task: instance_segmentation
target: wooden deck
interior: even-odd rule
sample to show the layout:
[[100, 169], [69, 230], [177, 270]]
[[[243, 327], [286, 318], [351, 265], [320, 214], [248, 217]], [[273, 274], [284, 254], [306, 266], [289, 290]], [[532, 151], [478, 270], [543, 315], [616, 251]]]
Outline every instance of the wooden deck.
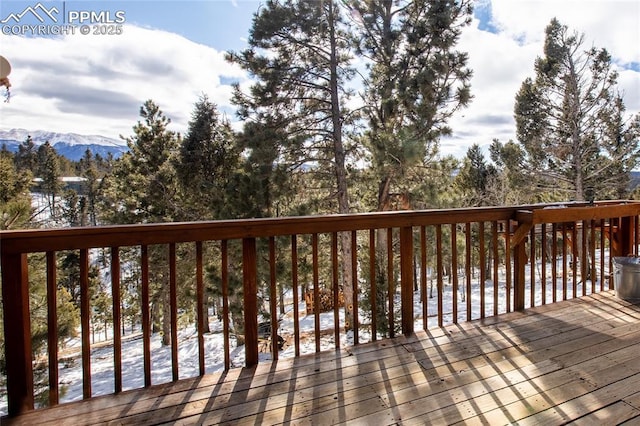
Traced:
[[381, 341], [343, 350], [261, 364], [252, 369], [233, 369], [227, 373], [206, 376], [37, 411], [15, 419], [2, 419], [2, 424], [64, 424], [73, 425], [102, 423], [121, 424], [314, 424], [356, 423], [361, 424], [453, 424], [461, 422], [475, 424], [560, 424], [575, 421], [580, 424], [640, 424], [640, 306], [617, 299], [610, 291], [599, 294], [490, 318], [418, 333], [414, 336]]

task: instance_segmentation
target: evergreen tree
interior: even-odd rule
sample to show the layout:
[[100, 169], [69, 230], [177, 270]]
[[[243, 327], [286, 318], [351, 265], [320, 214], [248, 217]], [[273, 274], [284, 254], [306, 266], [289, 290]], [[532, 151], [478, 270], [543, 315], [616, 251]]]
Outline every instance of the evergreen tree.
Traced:
[[471, 98], [469, 83], [471, 72], [467, 67], [468, 54], [455, 50], [462, 28], [471, 22], [472, 6], [470, 1], [386, 0], [373, 2], [353, 0], [347, 2], [352, 11], [357, 30], [357, 48], [366, 59], [370, 72], [365, 81], [365, 111], [369, 124], [366, 139], [378, 185], [377, 210], [388, 210], [393, 203], [393, 194], [407, 195], [411, 188], [405, 183], [408, 176], [418, 171], [436, 155], [438, 138], [451, 132], [446, 123], [454, 112], [468, 104]]
[[[356, 33], [354, 38], [357, 50], [365, 59], [369, 72], [364, 81], [364, 111], [369, 127], [364, 137], [369, 153], [373, 177], [376, 181], [376, 209], [380, 211], [411, 207], [413, 191], [422, 185], [437, 153], [439, 137], [450, 134], [447, 122], [454, 112], [467, 105], [471, 98], [469, 83], [471, 72], [467, 67], [468, 54], [455, 50], [462, 28], [471, 22], [472, 6], [470, 1], [392, 0], [370, 1], [351, 0], [346, 3], [351, 10]], [[381, 230], [377, 236], [377, 256], [382, 259], [386, 258], [387, 234]], [[384, 262], [377, 262], [377, 289], [386, 288], [387, 273]], [[379, 321], [386, 321], [384, 312], [381, 308]]]
[[496, 205], [498, 201], [490, 198], [490, 188], [497, 177], [497, 171], [493, 165], [487, 163], [479, 145], [474, 143], [468, 150], [461, 170], [456, 179], [458, 186], [464, 191], [464, 205], [474, 207]]
[[238, 170], [240, 158], [240, 151], [235, 142], [233, 133], [228, 122], [222, 121], [215, 105], [206, 96], [202, 96], [196, 104], [192, 116], [187, 133], [182, 141], [176, 161], [176, 171], [182, 188], [186, 211], [187, 220], [220, 219], [237, 218], [241, 213], [235, 207], [238, 203], [233, 201], [237, 196], [238, 190], [233, 186], [234, 176]]
[[[104, 220], [109, 223], [157, 223], [173, 221], [181, 216], [178, 195], [179, 190], [174, 164], [180, 142], [179, 136], [166, 128], [170, 121], [153, 101], [147, 100], [140, 110], [141, 120], [133, 128], [134, 136], [126, 139], [130, 150], [114, 163], [112, 174], [106, 178], [103, 202], [106, 206], [103, 208]], [[163, 344], [168, 345], [170, 341], [170, 315], [169, 292], [168, 255], [166, 247], [149, 247], [149, 263], [158, 266], [149, 272], [150, 284], [152, 288], [152, 319], [155, 331], [162, 323]]]
[[[255, 15], [248, 42], [249, 48], [240, 53], [229, 52], [227, 59], [248, 71], [257, 81], [251, 88], [250, 93], [244, 93], [236, 86], [234, 101], [238, 106], [241, 117], [283, 129], [282, 150], [293, 156], [287, 159], [300, 165], [313, 163], [320, 172], [330, 170], [335, 183], [331, 192], [336, 202], [338, 213], [349, 213], [349, 206], [344, 129], [352, 120], [345, 106], [350, 93], [345, 84], [353, 75], [347, 36], [338, 4], [334, 0], [321, 1], [269, 0], [263, 8]], [[347, 309], [345, 323], [347, 329], [352, 328], [353, 320], [352, 303], [350, 237], [347, 233], [339, 235], [342, 258], [342, 277]]]
[[60, 160], [59, 156], [53, 147], [47, 141], [38, 148], [37, 155], [38, 160], [37, 175], [41, 180], [40, 188], [47, 198], [51, 217], [55, 220], [58, 215], [56, 204], [57, 198], [61, 193], [63, 186], [61, 181]]
[[274, 124], [249, 121], [244, 124], [243, 132], [239, 136], [239, 143], [248, 153], [244, 166], [248, 185], [239, 189], [242, 195], [239, 199], [244, 200], [243, 211], [250, 212], [249, 217], [264, 217], [285, 216], [295, 214], [282, 199], [293, 190], [292, 185], [293, 177], [296, 172], [296, 166], [285, 161], [286, 153], [281, 150], [282, 146], [281, 141], [286, 139], [285, 131]]
[[[240, 160], [240, 150], [236, 143], [234, 135], [228, 122], [222, 120], [216, 106], [206, 96], [202, 96], [195, 105], [187, 133], [182, 141], [175, 164], [177, 174], [180, 184], [183, 203], [183, 212], [185, 220], [214, 220], [234, 218], [247, 214], [239, 205], [241, 199], [245, 194], [241, 194], [238, 187]], [[204, 306], [200, 307], [205, 319], [205, 332], [209, 332], [208, 309], [210, 295], [216, 293], [215, 282], [207, 280], [208, 285], [205, 294]], [[240, 289], [235, 289], [230, 300], [233, 313], [242, 312], [242, 295]], [[231, 268], [230, 274], [234, 276], [242, 272]], [[208, 244], [204, 250], [219, 252]], [[236, 317], [233, 323], [239, 325], [242, 321]], [[239, 327], [238, 334], [244, 334], [243, 327]], [[204, 258], [220, 258], [206, 254]], [[231, 281], [241, 283], [241, 279]], [[254, 193], [258, 188], [252, 188]], [[214, 266], [207, 266], [208, 270]], [[191, 276], [191, 282], [195, 281]]]
[[[13, 229], [23, 229], [33, 227], [31, 220], [33, 213], [29, 191], [32, 179], [30, 169], [18, 170], [11, 154], [7, 151], [1, 151], [0, 156], [0, 230]], [[44, 354], [48, 337], [47, 320], [47, 296], [44, 258], [42, 254], [29, 255], [28, 261], [30, 317], [32, 346], [34, 359], [40, 359]], [[57, 292], [58, 326], [58, 343], [62, 344], [66, 339], [75, 335], [77, 326], [79, 322], [79, 312], [72, 303], [68, 292], [63, 288], [58, 288]], [[34, 365], [34, 376], [35, 396], [37, 401], [47, 401], [47, 388], [46, 365], [37, 361]], [[6, 375], [4, 340], [4, 334], [0, 333], [0, 383]], [[0, 322], [3, 322], [3, 310], [0, 308]]]
[[30, 135], [29, 135], [23, 143], [19, 145], [18, 150], [15, 155], [16, 168], [20, 171], [30, 171], [34, 176], [38, 174], [38, 150]]
[[98, 208], [98, 202], [100, 197], [101, 179], [104, 175], [104, 173], [101, 175], [98, 168], [98, 160], [93, 155], [91, 151], [88, 148], [79, 162], [79, 175], [86, 179], [84, 186], [86, 211], [88, 216], [88, 225], [97, 226]]
[[527, 175], [524, 164], [525, 158], [525, 153], [521, 145], [510, 140], [504, 144], [498, 140], [494, 139], [489, 149], [490, 157], [495, 166], [497, 173], [495, 184], [493, 188], [494, 199], [497, 201], [496, 205], [518, 205], [544, 201], [536, 198], [531, 181]]
[[29, 190], [32, 178], [31, 172], [27, 170], [19, 171], [16, 169], [14, 161], [11, 154], [3, 151], [0, 155], [0, 230], [15, 229], [26, 227], [32, 216], [33, 212]]
[[628, 182], [629, 171], [637, 164], [639, 154], [640, 116], [628, 121], [623, 117], [624, 105], [616, 89], [618, 75], [612, 66], [611, 58], [606, 49], [584, 48], [584, 35], [573, 32], [554, 18], [545, 30], [544, 56], [537, 58], [535, 62], [535, 78], [526, 78], [516, 96], [515, 111], [518, 139], [527, 155], [526, 160], [531, 178], [537, 181], [540, 191], [553, 193], [557, 199], [586, 200], [588, 191], [594, 193], [596, 197], [608, 197], [619, 191], [619, 182]]
[[62, 211], [61, 215], [64, 223], [69, 227], [86, 226], [88, 225], [88, 211], [86, 201], [86, 197], [78, 195], [78, 192], [72, 189], [69, 189], [64, 192], [63, 199]]

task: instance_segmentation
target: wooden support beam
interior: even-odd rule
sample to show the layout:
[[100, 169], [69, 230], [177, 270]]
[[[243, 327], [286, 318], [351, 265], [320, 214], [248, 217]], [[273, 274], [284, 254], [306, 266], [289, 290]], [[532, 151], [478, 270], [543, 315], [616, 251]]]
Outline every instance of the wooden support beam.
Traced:
[[2, 257], [2, 291], [4, 315], [5, 350], [7, 378], [8, 412], [10, 416], [15, 416], [34, 409], [32, 355], [29, 306], [28, 265], [26, 254], [12, 254], [4, 253]]
[[525, 266], [527, 262], [526, 244], [525, 246], [526, 239], [522, 239], [519, 244], [514, 247], [513, 255], [514, 257], [514, 310], [519, 311], [524, 310], [525, 306]]

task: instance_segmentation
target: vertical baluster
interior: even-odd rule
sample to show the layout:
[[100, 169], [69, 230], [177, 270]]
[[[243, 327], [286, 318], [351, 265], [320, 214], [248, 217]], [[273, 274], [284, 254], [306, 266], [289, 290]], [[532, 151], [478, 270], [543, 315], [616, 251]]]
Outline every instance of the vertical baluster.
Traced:
[[400, 228], [400, 268], [401, 290], [401, 326], [402, 332], [406, 337], [414, 332], [413, 322], [413, 299], [414, 281], [413, 248], [414, 241], [413, 238], [413, 230], [411, 226]]
[[498, 306], [499, 300], [498, 296], [499, 288], [499, 262], [498, 239], [498, 222], [494, 221], [492, 224], [492, 240], [493, 262], [493, 316], [498, 315]]
[[320, 352], [320, 308], [319, 285], [318, 237], [318, 233], [314, 233], [312, 236], [312, 258], [313, 280], [313, 292], [314, 296], [313, 301], [314, 317], [315, 352]]
[[532, 226], [530, 233], [530, 253], [529, 257], [530, 275], [530, 307], [535, 307], [535, 286], [536, 278], [535, 280], [536, 252], [536, 243], [535, 226]]
[[577, 232], [578, 222], [574, 222], [572, 225], [571, 237], [572, 245], [572, 297], [575, 298], [577, 297], [577, 285], [578, 257], [578, 250], [579, 248], [577, 242]]
[[506, 289], [505, 287], [506, 299], [506, 312], [511, 312], [511, 298], [512, 280], [511, 267], [512, 263], [511, 258], [511, 233], [510, 229], [511, 225], [511, 221], [507, 220], [504, 224], [505, 228], [504, 231], [505, 259]]
[[243, 257], [243, 292], [245, 331], [245, 364], [247, 368], [258, 364], [258, 334], [257, 311], [257, 259], [256, 238], [245, 238], [242, 243]]
[[354, 345], [359, 345], [359, 305], [358, 300], [359, 296], [357, 268], [357, 234], [355, 230], [351, 234], [351, 267], [353, 296], [353, 310], [354, 322], [353, 327]]
[[376, 257], [375, 234], [375, 230], [370, 228], [369, 235], [369, 254], [370, 260], [369, 264], [370, 268], [370, 293], [371, 315], [371, 340], [376, 342], [377, 338], [377, 296], [376, 273]]
[[300, 339], [299, 316], [299, 295], [298, 288], [299, 284], [298, 279], [298, 263], [297, 240], [297, 235], [291, 235], [291, 263], [292, 275], [293, 297], [294, 330], [294, 350], [296, 358], [300, 356]]
[[151, 386], [151, 366], [150, 343], [151, 335], [150, 312], [149, 276], [148, 253], [148, 246], [144, 245], [141, 248], [141, 283], [142, 289], [141, 293], [143, 339], [143, 351], [144, 379], [145, 387]]
[[586, 296], [586, 283], [588, 266], [587, 247], [589, 239], [588, 238], [588, 223], [585, 219], [582, 221], [581, 238], [580, 237], [581, 244], [580, 251], [581, 249], [581, 256], [580, 267], [581, 275], [580, 279], [582, 284], [582, 296]]
[[48, 360], [49, 382], [49, 406], [53, 406], [59, 404], [58, 372], [58, 336], [57, 313], [57, 294], [56, 261], [56, 253], [51, 251], [46, 253], [47, 271], [47, 304], [48, 344]]
[[91, 373], [90, 344], [90, 309], [89, 286], [88, 274], [89, 266], [89, 258], [87, 249], [80, 249], [80, 256], [79, 264], [80, 276], [81, 306], [81, 329], [82, 351], [83, 381], [83, 399], [90, 399], [92, 394]]
[[332, 295], [333, 303], [334, 325], [334, 335], [335, 347], [336, 349], [340, 348], [340, 331], [339, 316], [338, 297], [339, 293], [338, 258], [338, 242], [337, 233], [333, 232], [331, 235], [331, 253], [332, 275]]
[[395, 337], [394, 311], [394, 305], [395, 287], [394, 276], [393, 253], [393, 232], [392, 228], [387, 228], [387, 268], [388, 300], [388, 310], [389, 332], [390, 337]]
[[479, 257], [480, 279], [480, 318], [485, 318], [485, 284], [486, 279], [485, 266], [486, 259], [485, 248], [485, 231], [484, 222], [479, 222]]
[[609, 290], [615, 290], [615, 284], [613, 280], [613, 258], [615, 255], [615, 234], [614, 236], [615, 228], [615, 223], [616, 219], [610, 217], [608, 226], [609, 232], [609, 245], [608, 268], [608, 286]]
[[122, 391], [122, 351], [121, 328], [121, 312], [120, 289], [120, 260], [118, 247], [111, 247], [111, 271], [113, 322], [113, 339], [114, 361], [114, 392], [118, 393]]
[[230, 369], [230, 335], [229, 312], [229, 289], [228, 266], [228, 240], [221, 240], [221, 281], [223, 305], [223, 312], [222, 316], [223, 324], [224, 348], [224, 368], [226, 372]]
[[567, 300], [567, 271], [568, 273], [567, 266], [567, 228], [566, 223], [563, 223], [561, 229], [562, 227], [562, 257], [563, 261], [562, 266], [562, 292], [563, 300]]
[[271, 325], [271, 351], [273, 360], [278, 360], [279, 351], [278, 342], [278, 330], [279, 326], [278, 322], [277, 301], [277, 295], [276, 258], [276, 254], [275, 239], [273, 236], [269, 238], [269, 260], [270, 282], [270, 303]]
[[541, 304], [544, 305], [546, 304], [546, 294], [547, 290], [546, 281], [547, 281], [546, 274], [547, 244], [547, 231], [546, 224], [542, 223], [541, 226]]
[[208, 310], [208, 306], [205, 305], [204, 294], [203, 269], [203, 243], [200, 241], [196, 241], [196, 288], [197, 320], [198, 330], [197, 330], [199, 370], [199, 375], [201, 376], [205, 374], [205, 354], [204, 341], [205, 319], [209, 317], [205, 314], [205, 310]]
[[179, 378], [178, 342], [177, 327], [177, 294], [176, 271], [176, 243], [169, 243], [169, 288], [170, 308], [171, 350], [172, 372], [172, 380], [176, 382]]
[[640, 255], [640, 215], [632, 217], [635, 231], [634, 241], [633, 248], [633, 254], [637, 256]]
[[420, 226], [420, 244], [421, 248], [420, 267], [420, 290], [422, 307], [423, 325], [423, 329], [426, 330], [428, 329], [428, 309], [427, 286], [427, 251], [426, 234], [426, 230], [425, 226]]
[[604, 291], [605, 267], [605, 251], [606, 241], [605, 237], [606, 231], [605, 232], [606, 223], [605, 219], [601, 219], [600, 222], [600, 291]]
[[471, 223], [467, 222], [465, 225], [465, 265], [466, 287], [466, 320], [469, 321], [471, 320], [471, 315], [472, 311], [471, 306], [471, 297], [472, 277], [471, 270], [472, 256], [472, 252]]
[[442, 254], [443, 250], [442, 243], [443, 245], [442, 236], [442, 227], [439, 223], [436, 227], [436, 246], [437, 254], [436, 258], [437, 270], [437, 308], [438, 312], [437, 316], [438, 326], [441, 327], [443, 326], [443, 261]]
[[597, 272], [595, 260], [596, 228], [596, 223], [594, 219], [590, 223], [590, 236], [589, 253], [589, 257], [591, 261], [590, 268], [591, 292], [595, 294], [596, 290]]
[[558, 243], [557, 238], [558, 228], [556, 223], [552, 223], [552, 255], [551, 253], [552, 260], [552, 267], [551, 276], [552, 282], [552, 301], [554, 304], [557, 300], [557, 257], [558, 259], [557, 246]]
[[457, 234], [457, 224], [453, 223], [451, 226], [451, 257], [452, 259], [451, 272], [453, 276], [452, 285], [452, 322], [457, 325], [458, 321], [458, 265]]

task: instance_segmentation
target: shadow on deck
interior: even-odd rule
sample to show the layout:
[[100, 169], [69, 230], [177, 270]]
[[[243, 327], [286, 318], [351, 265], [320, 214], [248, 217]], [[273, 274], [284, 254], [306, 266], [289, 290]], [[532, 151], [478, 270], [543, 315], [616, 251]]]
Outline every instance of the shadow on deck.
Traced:
[[611, 291], [580, 298], [428, 331], [330, 352], [260, 364], [253, 368], [233, 369], [226, 373], [209, 375], [40, 410], [12, 419], [2, 418], [2, 424], [137, 424], [330, 424], [352, 422], [363, 424], [453, 424], [460, 422], [499, 424], [560, 424], [576, 420], [581, 424], [613, 424], [629, 421], [640, 423], [640, 309], [638, 305], [615, 298]]

